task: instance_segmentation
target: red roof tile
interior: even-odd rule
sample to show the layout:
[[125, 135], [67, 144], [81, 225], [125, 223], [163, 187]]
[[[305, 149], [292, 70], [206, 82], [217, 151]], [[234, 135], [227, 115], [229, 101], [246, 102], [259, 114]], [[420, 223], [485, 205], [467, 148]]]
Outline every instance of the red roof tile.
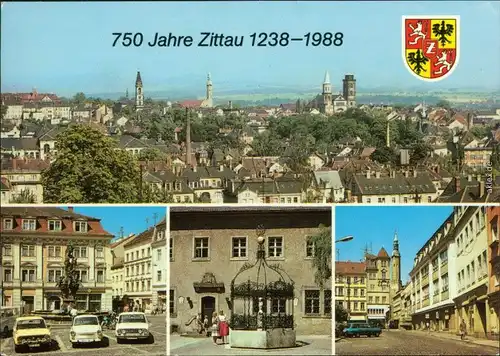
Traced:
[[382, 258], [390, 258], [386, 250], [382, 247], [379, 252], [377, 256], [377, 257]]
[[366, 268], [366, 264], [367, 263], [363, 262], [339, 261], [335, 263], [335, 273], [338, 274], [343, 275], [350, 274], [355, 275], [364, 274]]

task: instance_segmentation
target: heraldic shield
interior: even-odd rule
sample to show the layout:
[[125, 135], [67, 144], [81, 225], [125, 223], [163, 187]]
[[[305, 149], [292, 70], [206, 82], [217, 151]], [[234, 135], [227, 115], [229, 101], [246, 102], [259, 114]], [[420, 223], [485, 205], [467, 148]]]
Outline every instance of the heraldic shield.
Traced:
[[441, 80], [449, 76], [458, 65], [460, 45], [459, 40], [459, 32], [460, 20], [459, 16], [449, 16], [442, 15], [438, 16], [403, 16], [402, 22], [403, 58], [404, 63], [413, 75], [422, 80], [427, 81], [436, 81]]

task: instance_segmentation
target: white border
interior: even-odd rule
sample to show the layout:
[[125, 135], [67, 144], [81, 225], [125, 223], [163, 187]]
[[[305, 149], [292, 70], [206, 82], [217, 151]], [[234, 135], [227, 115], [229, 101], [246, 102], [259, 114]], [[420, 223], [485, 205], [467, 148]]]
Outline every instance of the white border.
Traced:
[[335, 310], [336, 303], [335, 274], [336, 250], [335, 243], [335, 239], [336, 235], [335, 230], [335, 222], [336, 224], [335, 215], [335, 210], [338, 204], [331, 206], [331, 237], [332, 241], [331, 245], [332, 247], [331, 256], [331, 264], [332, 262], [331, 271], [331, 289], [332, 293], [331, 302], [332, 303], [331, 310], [332, 308], [331, 317], [331, 325], [332, 343], [331, 347], [332, 355], [336, 355], [336, 333]]
[[[456, 68], [459, 64], [460, 54], [461, 50], [460, 35], [460, 15], [416, 15], [412, 16], [406, 15], [402, 17], [402, 24], [401, 28], [402, 36], [401, 51], [402, 55], [403, 63], [410, 73], [415, 77], [420, 80], [427, 82], [438, 82], [446, 78], [453, 73]], [[409, 66], [406, 59], [406, 31], [405, 20], [409, 19], [456, 19], [456, 29], [455, 27], [456, 35], [456, 54], [455, 63], [447, 73], [442, 76], [438, 78], [425, 78], [420, 76], [414, 72]]]

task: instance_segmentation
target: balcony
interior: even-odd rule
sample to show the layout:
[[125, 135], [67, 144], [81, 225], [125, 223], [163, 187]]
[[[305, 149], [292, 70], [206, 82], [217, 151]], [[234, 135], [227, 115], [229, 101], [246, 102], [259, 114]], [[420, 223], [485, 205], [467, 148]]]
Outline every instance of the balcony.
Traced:
[[439, 275], [439, 273], [438, 269], [437, 269], [433, 271], [432, 278], [433, 281], [437, 279], [438, 279]]
[[422, 304], [422, 308], [426, 307], [430, 305], [430, 299], [428, 298], [424, 300], [423, 300]]
[[429, 284], [429, 277], [427, 273], [422, 279], [421, 282], [422, 286], [424, 287]]
[[443, 301], [449, 299], [449, 292], [447, 289], [445, 292], [444, 290], [441, 294], [441, 301]]

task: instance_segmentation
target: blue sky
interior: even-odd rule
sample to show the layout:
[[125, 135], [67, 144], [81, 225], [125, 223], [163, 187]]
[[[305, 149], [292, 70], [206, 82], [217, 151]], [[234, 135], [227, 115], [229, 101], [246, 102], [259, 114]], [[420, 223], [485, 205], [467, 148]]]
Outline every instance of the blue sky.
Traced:
[[[65, 94], [80, 91], [89, 93], [125, 92], [126, 88], [133, 89], [136, 70], [141, 71], [146, 90], [165, 90], [183, 86], [193, 88], [203, 95], [206, 73], [211, 71], [214, 84], [214, 93], [225, 88], [240, 89], [244, 88], [255, 89], [260, 85], [293, 86], [320, 89], [325, 70], [329, 70], [334, 89], [338, 91], [343, 74], [350, 72], [356, 75], [359, 87], [371, 88], [382, 86], [412, 88], [416, 86], [432, 89], [442, 86], [455, 88], [476, 86], [499, 89], [500, 82], [500, 2], [460, 1], [348, 2], [195, 2], [143, 2], [138, 3], [106, 2], [23, 2], [3, 4], [1, 30], [2, 35], [1, 70], [3, 91], [25, 91], [35, 87], [39, 90]], [[401, 46], [401, 15], [435, 15], [461, 15], [461, 52], [459, 65], [450, 77], [438, 83], [425, 83], [412, 76], [402, 63]], [[344, 32], [344, 46], [334, 48], [306, 47], [300, 43], [294, 43], [286, 48], [257, 48], [246, 45], [241, 48], [152, 48], [145, 46], [138, 48], [112, 48], [113, 32], [143, 32], [145, 42], [151, 40], [155, 33], [199, 36], [201, 31], [222, 32], [226, 34], [248, 36], [254, 32], [289, 32], [294, 38], [309, 32]]]
[[397, 231], [400, 244], [400, 250], [402, 265], [401, 271], [402, 275], [402, 281], [406, 282], [413, 265], [413, 260], [416, 254], [425, 243], [453, 211], [453, 207], [444, 206], [372, 207], [335, 207], [335, 233], [336, 239], [349, 235], [355, 236], [353, 240], [336, 244], [336, 249], [339, 249], [340, 260], [360, 261], [363, 257], [363, 251], [366, 245], [371, 246], [373, 254], [377, 254], [383, 246], [391, 256], [395, 230]]
[[74, 207], [74, 212], [88, 216], [101, 219], [101, 222], [105, 230], [117, 237], [119, 236], [121, 227], [123, 227], [124, 237], [132, 233], [136, 234], [141, 232], [154, 225], [154, 214], [157, 213], [157, 223], [165, 216], [167, 211], [166, 207], [115, 207], [109, 206], [107, 207]]

